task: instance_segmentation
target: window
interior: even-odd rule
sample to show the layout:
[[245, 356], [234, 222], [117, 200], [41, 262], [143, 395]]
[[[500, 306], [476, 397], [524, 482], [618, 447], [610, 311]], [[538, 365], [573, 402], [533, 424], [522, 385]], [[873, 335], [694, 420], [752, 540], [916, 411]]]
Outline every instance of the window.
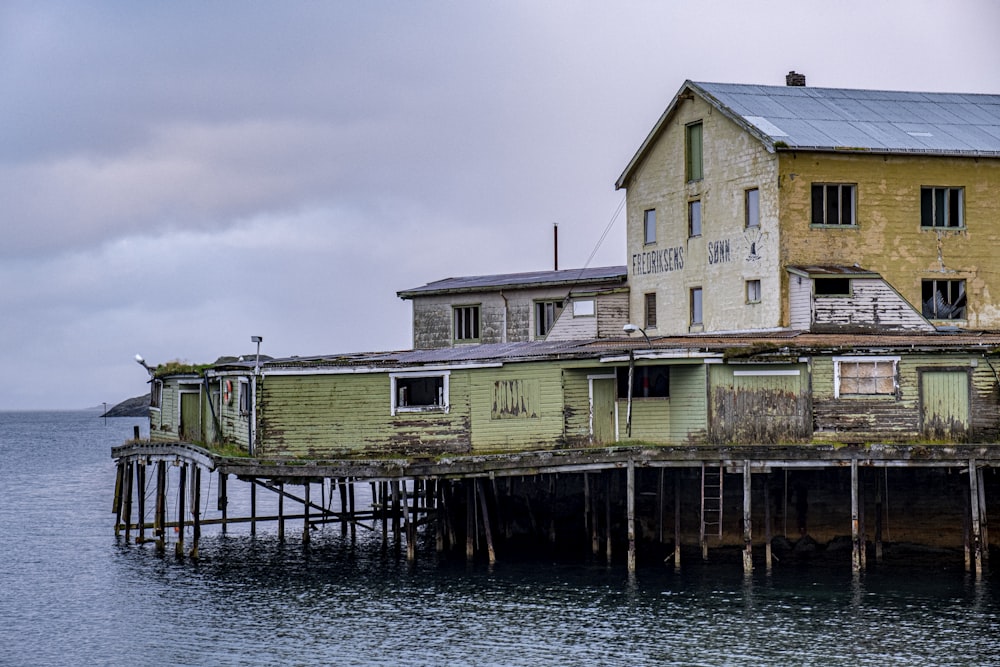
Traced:
[[759, 212], [759, 189], [754, 188], [745, 191], [745, 226], [748, 228], [759, 227], [760, 223]]
[[898, 357], [834, 357], [834, 367], [835, 397], [850, 396], [895, 396], [898, 388], [897, 372]]
[[963, 205], [964, 195], [964, 188], [926, 187], [921, 187], [921, 228], [959, 228], [964, 227]]
[[816, 278], [813, 283], [815, 296], [851, 296], [851, 281], [847, 278]]
[[246, 415], [250, 414], [253, 404], [251, 388], [249, 381], [245, 379], [239, 379], [239, 411], [241, 415]]
[[695, 200], [690, 202], [689, 203], [689, 236], [692, 237], [701, 236], [702, 232], [701, 200]]
[[694, 181], [703, 179], [703, 127], [701, 122], [697, 122], [686, 126], [685, 142], [686, 168], [687, 181]]
[[656, 242], [656, 213], [655, 209], [651, 209], [644, 212], [644, 244], [651, 244]]
[[469, 341], [478, 340], [480, 336], [480, 307], [476, 305], [474, 306], [467, 306], [455, 307], [453, 311], [454, 323], [454, 339], [457, 341]]
[[439, 373], [390, 373], [391, 389], [391, 414], [408, 412], [448, 411], [449, 373], [444, 371]]
[[160, 380], [153, 380], [150, 384], [150, 400], [149, 407], [157, 409], [161, 407], [162, 399], [162, 392], [163, 382]]
[[644, 307], [645, 321], [644, 328], [656, 328], [656, 294], [655, 293], [648, 293], [644, 295]]
[[586, 317], [595, 315], [595, 301], [592, 299], [584, 299], [582, 300], [577, 300], [573, 302], [573, 313], [574, 317]]
[[922, 280], [922, 315], [928, 319], [959, 320], [966, 318], [966, 301], [965, 280]]
[[692, 326], [703, 324], [703, 317], [702, 288], [698, 287], [690, 289], [690, 322]]
[[563, 309], [563, 301], [541, 301], [535, 303], [535, 330], [536, 338], [544, 338], [549, 332]]
[[[633, 399], [640, 398], [669, 398], [669, 366], [634, 366], [633, 371], [632, 393]], [[628, 399], [628, 367], [617, 367], [616, 371], [617, 383], [617, 394], [619, 399]]]
[[812, 184], [812, 225], [832, 225], [855, 226], [855, 186], [846, 184]]
[[746, 302], [751, 304], [754, 303], [759, 303], [761, 300], [761, 281], [758, 279], [746, 280]]

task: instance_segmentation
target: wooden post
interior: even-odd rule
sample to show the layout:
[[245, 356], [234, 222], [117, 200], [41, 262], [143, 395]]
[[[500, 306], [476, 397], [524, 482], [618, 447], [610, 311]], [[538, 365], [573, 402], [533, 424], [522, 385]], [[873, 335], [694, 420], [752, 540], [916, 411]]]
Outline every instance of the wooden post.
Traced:
[[187, 463], [182, 463], [180, 467], [179, 475], [178, 501], [177, 506], [178, 516], [177, 520], [178, 526], [178, 538], [175, 547], [175, 557], [182, 558], [184, 554], [184, 546], [185, 512], [187, 469]]
[[980, 578], [982, 574], [982, 553], [981, 530], [980, 502], [979, 498], [978, 481], [979, 477], [975, 459], [970, 459], [969, 466], [970, 499], [971, 515], [971, 540], [972, 562], [976, 578]]
[[[407, 544], [407, 561], [413, 563], [416, 557], [415, 528], [411, 516], [411, 505], [408, 499], [405, 480], [402, 480], [400, 484], [403, 513], [404, 528]], [[414, 494], [413, 501], [415, 505], [416, 498]], [[414, 493], [415, 489], [416, 484], [414, 484]]]
[[865, 570], [867, 566], [867, 537], [865, 495], [865, 485], [864, 481], [865, 471], [859, 468], [858, 512], [859, 516], [859, 550], [861, 570]]
[[496, 563], [496, 556], [492, 536], [485, 491], [481, 480], [478, 480], [478, 489], [482, 516], [488, 552], [489, 563], [492, 565]]
[[227, 482], [228, 474], [221, 472], [218, 475], [219, 480], [218, 485], [218, 502], [217, 507], [221, 514], [221, 532], [223, 535], [227, 534], [227, 513], [228, 501]]
[[665, 499], [664, 493], [665, 483], [665, 469], [661, 467], [659, 470], [657, 492], [657, 522], [658, 542], [662, 545], [664, 542], [664, 519], [665, 511], [664, 507]]
[[852, 539], [852, 571], [857, 572], [861, 571], [862, 567], [860, 548], [859, 514], [858, 495], [858, 466], [857, 459], [852, 459], [850, 468], [851, 474], [851, 523]]
[[348, 497], [350, 526], [350, 535], [352, 544], [356, 541], [356, 514], [355, 491], [353, 479], [348, 482]]
[[445, 529], [444, 525], [446, 509], [447, 511], [444, 495], [443, 483], [438, 483], [435, 487], [436, 500], [435, 525], [435, 546], [437, 554], [445, 552]]
[[303, 527], [302, 540], [304, 545], [308, 545], [310, 541], [310, 492], [311, 484], [307, 479], [304, 485], [303, 510]]
[[679, 570], [681, 566], [681, 477], [682, 473], [681, 469], [677, 469], [674, 478], [674, 489], [675, 493], [674, 512], [674, 565], [675, 569]]
[[251, 480], [250, 489], [250, 509], [251, 513], [250, 520], [250, 532], [251, 536], [256, 536], [256, 502], [257, 482], [256, 478]]
[[197, 464], [193, 464], [193, 497], [191, 510], [193, 519], [193, 527], [192, 548], [189, 554], [191, 558], [197, 560], [199, 553], [199, 543], [201, 530], [200, 515], [201, 467]]
[[278, 537], [279, 541], [284, 541], [285, 533], [285, 522], [283, 509], [284, 505], [284, 482], [279, 482], [278, 486], [279, 490], [278, 499]]
[[467, 560], [471, 561], [474, 557], [474, 552], [476, 532], [475, 519], [475, 488], [471, 479], [465, 479], [466, 493], [466, 552]]
[[987, 520], [987, 511], [985, 495], [985, 488], [982, 468], [977, 468], [977, 483], [979, 504], [981, 544], [982, 557], [985, 562], [988, 562], [989, 556], [989, 540]]
[[970, 494], [963, 493], [964, 502], [963, 521], [963, 541], [964, 563], [965, 569], [968, 573], [972, 569], [971, 546], [971, 510]]
[[635, 520], [635, 469], [633, 460], [629, 457], [627, 465], [627, 482], [626, 486], [627, 520], [628, 551], [627, 560], [627, 569], [629, 573], [635, 573], [636, 569], [636, 543]]
[[743, 480], [743, 539], [744, 543], [743, 558], [743, 570], [745, 574], [751, 574], [753, 570], [752, 551], [752, 514], [751, 510], [752, 490], [752, 484], [751, 465], [749, 460], [744, 461]]
[[391, 483], [392, 505], [392, 527], [394, 543], [394, 548], [398, 550], [401, 546], [400, 519], [400, 484], [398, 480], [393, 480]]
[[584, 506], [583, 510], [584, 528], [584, 534], [589, 536], [591, 527], [591, 520], [590, 515], [591, 511], [590, 502], [591, 504], [589, 481], [589, 477], [587, 472], [583, 472], [583, 478]]
[[765, 472], [763, 482], [764, 504], [765, 559], [766, 572], [772, 571], [772, 517], [771, 513], [770, 472]]
[[604, 472], [605, 480], [605, 526], [606, 548], [606, 556], [607, 562], [610, 566], [612, 560], [611, 509], [611, 491], [612, 483], [611, 476], [614, 472], [610, 470]]
[[166, 535], [165, 527], [166, 521], [166, 480], [167, 478], [165, 461], [158, 461], [156, 467], [156, 484], [154, 518], [154, 538], [156, 541], [156, 550], [162, 553], [165, 549]]
[[138, 535], [135, 543], [140, 544], [145, 542], [145, 491], [146, 465], [143, 461], [136, 464], [137, 507], [138, 517]]
[[120, 462], [116, 466], [116, 473], [115, 486], [112, 511], [115, 513], [115, 533], [116, 537], [120, 534], [121, 526], [121, 518], [123, 505], [124, 475], [125, 464]]
[[134, 482], [134, 478], [133, 473], [134, 463], [130, 462], [125, 464], [124, 477], [125, 486], [124, 497], [124, 512], [125, 518], [124, 527], [126, 544], [130, 543], [130, 537], [132, 521], [133, 488]]
[[882, 527], [884, 470], [881, 475], [876, 468], [876, 487], [875, 510], [875, 555], [877, 564], [881, 564], [883, 560]]
[[592, 555], [596, 557], [600, 551], [600, 546], [599, 525], [600, 521], [599, 512], [599, 498], [597, 482], [600, 480], [600, 473], [598, 473], [591, 496], [590, 519], [590, 532]]
[[[341, 532], [342, 536], [346, 536], [348, 531], [348, 521], [349, 513], [347, 493], [347, 487], [346, 478], [337, 480], [341, 510]], [[397, 517], [396, 522], [398, 528], [398, 519]]]

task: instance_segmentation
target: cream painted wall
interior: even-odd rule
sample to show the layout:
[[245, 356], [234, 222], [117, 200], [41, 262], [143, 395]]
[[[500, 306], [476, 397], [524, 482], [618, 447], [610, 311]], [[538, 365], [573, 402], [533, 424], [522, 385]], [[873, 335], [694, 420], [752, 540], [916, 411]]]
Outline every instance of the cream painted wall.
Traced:
[[[647, 330], [650, 335], [681, 334], [691, 332], [689, 296], [691, 287], [703, 288], [704, 331], [771, 328], [781, 325], [782, 301], [780, 291], [782, 280], [778, 240], [778, 156], [768, 153], [762, 144], [700, 98], [680, 101], [675, 112], [626, 185], [628, 196], [628, 261], [632, 320], [643, 327], [645, 293], [657, 292], [657, 326]], [[685, 176], [685, 126], [699, 120], [703, 123], [704, 179], [688, 183]], [[747, 188], [760, 189], [760, 229], [745, 229], [744, 198]], [[688, 238], [688, 202], [696, 198], [702, 201], [702, 236]], [[643, 211], [655, 208], [657, 213], [657, 242], [644, 245]], [[746, 303], [745, 280], [761, 279], [762, 300], [753, 304]]]

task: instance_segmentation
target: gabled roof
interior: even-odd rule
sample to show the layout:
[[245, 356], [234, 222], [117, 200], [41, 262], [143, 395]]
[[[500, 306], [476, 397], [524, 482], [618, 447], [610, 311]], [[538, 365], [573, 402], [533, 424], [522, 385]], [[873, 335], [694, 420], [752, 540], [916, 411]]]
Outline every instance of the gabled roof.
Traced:
[[503, 289], [568, 286], [597, 286], [611, 284], [624, 284], [627, 278], [627, 268], [623, 266], [590, 268], [460, 277], [445, 278], [419, 287], [396, 292], [401, 299], [411, 299], [415, 297], [470, 292], [499, 291]]
[[1000, 157], [1000, 95], [861, 90], [799, 86], [769, 86], [686, 81], [615, 184], [618, 189], [625, 187], [628, 178], [661, 132], [680, 101], [693, 94], [699, 96], [761, 141], [767, 150], [845, 151], [902, 154], [914, 153], [931, 155]]

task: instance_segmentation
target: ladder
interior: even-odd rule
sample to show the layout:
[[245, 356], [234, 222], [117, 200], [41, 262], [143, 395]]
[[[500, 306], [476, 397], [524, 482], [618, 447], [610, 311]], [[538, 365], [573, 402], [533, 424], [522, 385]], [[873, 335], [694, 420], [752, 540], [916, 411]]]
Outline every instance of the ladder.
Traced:
[[708, 553], [708, 534], [714, 534], [721, 539], [722, 535], [723, 491], [723, 480], [724, 470], [721, 464], [717, 466], [707, 464], [703, 462], [702, 467], [701, 494], [701, 515], [700, 538], [703, 559], [707, 559]]

